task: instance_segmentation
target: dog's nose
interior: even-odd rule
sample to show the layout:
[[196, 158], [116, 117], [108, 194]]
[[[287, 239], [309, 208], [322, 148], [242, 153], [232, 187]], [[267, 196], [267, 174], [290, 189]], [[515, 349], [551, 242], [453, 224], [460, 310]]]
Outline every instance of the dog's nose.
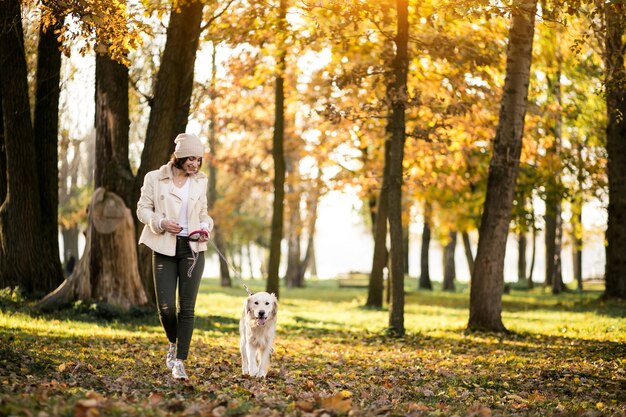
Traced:
[[260, 316], [258, 317], [263, 317], [265, 315], [265, 311], [264, 310], [260, 310], [258, 314]]

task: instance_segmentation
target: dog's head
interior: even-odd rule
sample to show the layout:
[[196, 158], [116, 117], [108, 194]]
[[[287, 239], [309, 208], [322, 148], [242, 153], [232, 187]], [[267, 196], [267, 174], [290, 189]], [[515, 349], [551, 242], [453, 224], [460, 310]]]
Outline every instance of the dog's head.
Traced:
[[249, 296], [247, 300], [247, 314], [255, 321], [258, 326], [264, 326], [267, 320], [275, 317], [277, 312], [277, 299], [274, 293], [259, 292]]

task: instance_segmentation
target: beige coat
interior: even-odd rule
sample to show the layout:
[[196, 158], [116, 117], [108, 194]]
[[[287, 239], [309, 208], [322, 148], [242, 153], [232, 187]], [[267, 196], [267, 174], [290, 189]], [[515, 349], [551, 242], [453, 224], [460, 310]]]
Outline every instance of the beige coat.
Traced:
[[[164, 231], [159, 224], [161, 219], [178, 219], [182, 202], [173, 183], [172, 172], [172, 162], [146, 174], [137, 206], [137, 217], [145, 226], [138, 242], [144, 244], [156, 252], [174, 257], [176, 249], [176, 235]], [[207, 213], [207, 176], [200, 172], [190, 177], [188, 209], [188, 223], [189, 231], [200, 229], [200, 223], [209, 224], [209, 230], [212, 229], [213, 221]], [[207, 242], [198, 242], [193, 244], [193, 250], [198, 252], [207, 250]]]

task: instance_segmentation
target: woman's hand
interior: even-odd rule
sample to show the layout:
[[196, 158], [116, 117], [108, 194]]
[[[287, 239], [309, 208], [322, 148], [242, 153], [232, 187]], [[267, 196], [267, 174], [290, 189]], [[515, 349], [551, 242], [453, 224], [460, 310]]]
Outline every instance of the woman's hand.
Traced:
[[163, 219], [165, 220], [162, 220], [161, 226], [165, 231], [173, 234], [177, 234], [181, 232], [182, 231], [182, 227], [176, 221], [167, 219]]

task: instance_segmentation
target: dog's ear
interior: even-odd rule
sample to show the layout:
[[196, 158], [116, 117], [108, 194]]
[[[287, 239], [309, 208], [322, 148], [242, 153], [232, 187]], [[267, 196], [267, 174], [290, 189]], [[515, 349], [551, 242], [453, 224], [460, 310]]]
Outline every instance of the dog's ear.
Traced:
[[271, 295], [273, 303], [273, 311], [275, 315], [277, 312], [278, 305], [277, 298], [274, 293], [269, 294]]
[[247, 313], [250, 313], [251, 311], [251, 304], [250, 306], [251, 300], [251, 296], [248, 296], [248, 297], [245, 303], [245, 309]]

